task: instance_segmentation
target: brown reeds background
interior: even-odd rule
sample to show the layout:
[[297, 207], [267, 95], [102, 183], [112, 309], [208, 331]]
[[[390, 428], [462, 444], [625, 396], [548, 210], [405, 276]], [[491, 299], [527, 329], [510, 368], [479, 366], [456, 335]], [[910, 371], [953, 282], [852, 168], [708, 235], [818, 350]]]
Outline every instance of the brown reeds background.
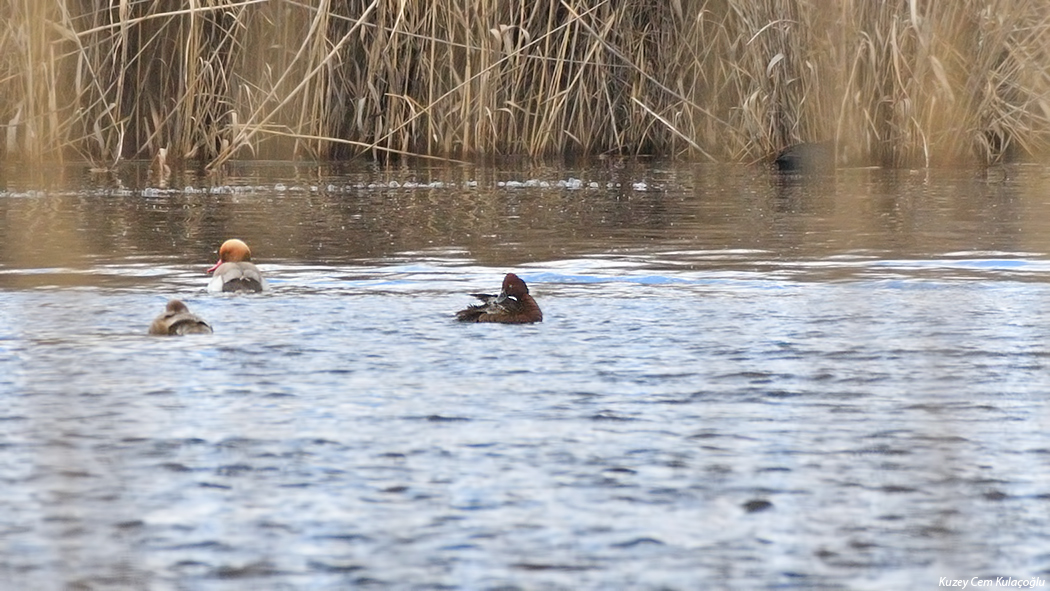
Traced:
[[103, 168], [127, 158], [149, 158], [167, 147], [169, 160], [198, 162], [211, 168], [231, 158], [307, 158], [388, 157], [408, 154], [475, 159], [512, 153], [541, 157], [616, 153], [743, 161], [759, 160], [796, 141], [834, 141], [842, 164], [920, 165], [987, 164], [1010, 158], [1044, 158], [1050, 146], [1050, 4], [1041, 0], [840, 0], [605, 0], [445, 0], [112, 0], [7, 0], [0, 9], [0, 151], [5, 159], [44, 160], [80, 156]]

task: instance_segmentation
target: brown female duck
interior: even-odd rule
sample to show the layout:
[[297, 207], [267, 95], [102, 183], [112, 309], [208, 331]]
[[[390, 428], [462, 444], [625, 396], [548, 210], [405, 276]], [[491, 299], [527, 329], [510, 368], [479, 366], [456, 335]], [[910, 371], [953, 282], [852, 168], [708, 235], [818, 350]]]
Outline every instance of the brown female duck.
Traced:
[[165, 312], [157, 317], [152, 323], [149, 329], [149, 335], [157, 335], [170, 336], [192, 334], [212, 334], [212, 328], [203, 320], [190, 312], [185, 304], [179, 300], [170, 300], [167, 304]]
[[542, 313], [536, 301], [529, 295], [529, 291], [525, 282], [513, 273], [508, 273], [503, 280], [501, 293], [497, 296], [486, 294], [470, 294], [483, 302], [472, 306], [456, 313], [457, 320], [465, 322], [482, 322], [516, 324], [534, 323], [542, 321]]

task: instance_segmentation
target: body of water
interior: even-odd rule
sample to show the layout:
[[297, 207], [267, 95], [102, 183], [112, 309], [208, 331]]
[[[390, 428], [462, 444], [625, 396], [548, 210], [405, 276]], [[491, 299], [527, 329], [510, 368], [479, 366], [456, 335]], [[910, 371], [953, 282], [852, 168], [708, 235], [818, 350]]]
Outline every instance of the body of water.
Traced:
[[[963, 172], [856, 170], [818, 178], [783, 176], [764, 168], [628, 161], [584, 167], [397, 168], [236, 165], [222, 178], [175, 177], [173, 189], [150, 188], [137, 168], [103, 180], [65, 169], [41, 174], [4, 170], [0, 185], [0, 588], [41, 590], [428, 589], [934, 589], [946, 579], [1050, 580], [1050, 168], [1015, 166], [986, 178]], [[511, 270], [525, 279], [544, 313], [543, 323], [523, 326], [460, 324], [453, 319], [474, 292], [494, 292]], [[205, 287], [221, 241], [244, 238], [271, 287], [260, 295], [208, 294]], [[149, 337], [145, 330], [171, 297], [181, 299], [215, 328], [213, 336]]]

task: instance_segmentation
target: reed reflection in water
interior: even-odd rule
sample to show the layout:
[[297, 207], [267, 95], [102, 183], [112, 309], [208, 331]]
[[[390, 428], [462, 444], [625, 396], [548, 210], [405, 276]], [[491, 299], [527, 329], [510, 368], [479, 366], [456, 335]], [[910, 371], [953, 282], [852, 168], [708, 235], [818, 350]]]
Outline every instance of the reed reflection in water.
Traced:
[[[780, 177], [758, 169], [632, 164], [624, 168], [347, 170], [249, 169], [218, 186], [162, 191], [71, 184], [39, 192], [8, 170], [0, 206], [0, 536], [5, 547], [0, 578], [17, 588], [453, 588], [874, 588], [935, 586], [940, 577], [1046, 576], [1047, 490], [1047, 214], [1045, 169], [1020, 167], [1000, 184], [951, 173], [850, 171], [815, 179]], [[494, 290], [509, 269], [521, 275], [544, 310], [544, 323], [527, 326], [464, 326], [451, 319], [475, 291]], [[203, 290], [218, 244], [231, 235], [246, 239], [273, 289], [253, 296], [211, 295]], [[180, 298], [215, 328], [215, 335], [150, 339], [145, 328], [169, 298]]]

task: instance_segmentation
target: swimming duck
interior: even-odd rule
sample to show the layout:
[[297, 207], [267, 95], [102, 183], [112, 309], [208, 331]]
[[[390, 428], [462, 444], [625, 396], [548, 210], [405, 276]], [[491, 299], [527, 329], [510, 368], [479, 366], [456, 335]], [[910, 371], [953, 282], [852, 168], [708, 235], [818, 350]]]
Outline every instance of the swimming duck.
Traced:
[[542, 313], [537, 303], [530, 295], [526, 283], [514, 273], [508, 273], [503, 280], [501, 293], [497, 296], [486, 294], [469, 294], [481, 300], [481, 304], [473, 305], [456, 313], [457, 320], [465, 322], [486, 322], [516, 324], [534, 323], [542, 321]]
[[266, 284], [258, 268], [250, 262], [251, 253], [246, 243], [238, 239], [229, 239], [222, 244], [219, 250], [219, 261], [206, 272], [215, 274], [208, 286], [208, 292], [260, 292], [266, 288]]
[[188, 308], [182, 301], [173, 299], [168, 302], [164, 313], [158, 316], [152, 323], [149, 329], [149, 335], [163, 335], [210, 334], [214, 331], [204, 320], [189, 312]]

